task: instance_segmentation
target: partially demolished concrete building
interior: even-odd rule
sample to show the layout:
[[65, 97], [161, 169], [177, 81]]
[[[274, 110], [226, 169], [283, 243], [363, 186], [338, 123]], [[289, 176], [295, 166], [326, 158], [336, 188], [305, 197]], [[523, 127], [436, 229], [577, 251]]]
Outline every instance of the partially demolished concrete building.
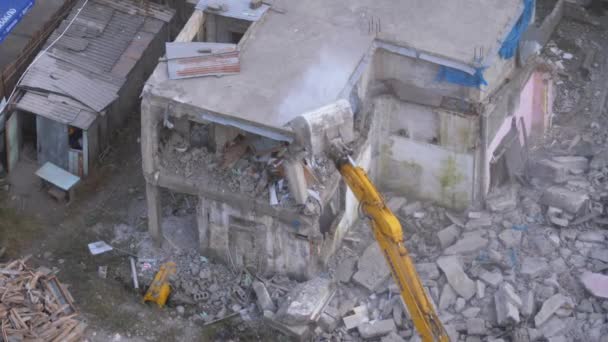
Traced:
[[331, 255], [358, 214], [358, 204], [323, 151], [324, 142], [340, 137], [353, 151], [353, 159], [369, 173], [382, 190], [436, 202], [449, 208], [461, 208], [483, 200], [490, 189], [522, 174], [528, 143], [543, 134], [550, 124], [552, 98], [551, 69], [537, 60], [534, 53], [543, 43], [526, 37], [526, 31], [552, 30], [559, 8], [543, 19], [534, 20], [534, 2], [529, 0], [389, 1], [275, 1], [252, 10], [248, 0], [202, 0], [175, 42], [167, 45], [167, 57], [158, 66], [144, 88], [142, 104], [142, 137], [143, 169], [147, 184], [149, 231], [160, 243], [162, 239], [161, 189], [198, 196], [197, 221], [201, 251], [242, 267], [252, 266], [266, 273], [281, 273], [300, 278], [309, 277]]

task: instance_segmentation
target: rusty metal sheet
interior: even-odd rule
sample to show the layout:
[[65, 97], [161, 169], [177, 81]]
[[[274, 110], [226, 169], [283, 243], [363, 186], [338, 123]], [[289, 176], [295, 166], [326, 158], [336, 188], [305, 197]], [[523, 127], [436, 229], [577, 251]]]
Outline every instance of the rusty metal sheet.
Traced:
[[168, 67], [170, 78], [175, 79], [214, 75], [221, 75], [237, 73], [240, 71], [240, 64], [237, 44], [197, 42], [188, 42], [186, 43], [166, 43], [166, 55], [168, 59]]

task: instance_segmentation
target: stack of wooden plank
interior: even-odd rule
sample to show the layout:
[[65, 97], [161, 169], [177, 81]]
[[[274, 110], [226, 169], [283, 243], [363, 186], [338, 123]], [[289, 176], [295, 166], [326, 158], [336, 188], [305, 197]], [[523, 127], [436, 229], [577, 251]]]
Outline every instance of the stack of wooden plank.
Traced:
[[34, 270], [26, 266], [27, 258], [0, 264], [0, 326], [1, 332], [0, 341], [8, 342], [17, 341], [82, 341], [87, 325], [79, 320], [77, 311], [73, 303], [73, 299], [67, 290], [49, 270], [40, 269]]

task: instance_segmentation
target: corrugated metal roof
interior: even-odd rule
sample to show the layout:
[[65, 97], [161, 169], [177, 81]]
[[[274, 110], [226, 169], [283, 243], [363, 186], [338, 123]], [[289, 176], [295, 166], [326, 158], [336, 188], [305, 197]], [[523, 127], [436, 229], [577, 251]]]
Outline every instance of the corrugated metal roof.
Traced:
[[52, 101], [46, 94], [42, 94], [30, 91], [25, 93], [23, 97], [19, 101], [16, 106], [18, 109], [34, 113], [43, 116], [52, 120], [77, 127], [85, 130], [89, 128], [94, 121], [97, 115], [95, 113], [70, 104], [69, 98], [65, 98], [65, 101], [61, 101], [56, 97]]
[[[123, 0], [119, 2], [100, 0], [91, 0], [83, 9], [81, 0], [47, 41], [47, 45], [56, 40], [76, 14], [80, 11], [74, 23], [48, 52], [41, 56], [25, 75], [20, 85], [22, 89], [28, 90], [16, 106], [62, 122], [84, 126], [90, 124], [91, 116], [106, 109], [115, 100], [129, 73], [165, 23], [161, 20], [169, 21], [175, 12], [158, 5], [151, 5], [151, 11], [140, 10], [133, 12], [137, 4], [130, 0]], [[60, 114], [62, 110], [71, 110], [71, 114]], [[68, 105], [65, 99], [75, 99]], [[49, 92], [45, 96], [40, 91]], [[30, 91], [38, 92], [31, 95]], [[64, 100], [58, 101], [58, 97]]]
[[132, 1], [100, 0], [96, 1], [100, 3], [110, 7], [116, 10], [132, 15], [137, 15], [147, 17], [152, 17], [161, 20], [165, 22], [170, 22], [174, 15], [174, 11], [168, 7], [158, 4], [151, 2], [146, 2], [143, 7], [138, 5]]
[[166, 49], [168, 70], [170, 79], [176, 79], [216, 75], [224, 75], [240, 73], [240, 63], [239, 52], [235, 44], [203, 43], [166, 43]]
[[[216, 14], [221, 16], [228, 17], [250, 21], [256, 21], [260, 19], [264, 13], [268, 10], [269, 6], [265, 4], [256, 9], [249, 8], [250, 0], [200, 0], [195, 9], [204, 10], [210, 13]], [[210, 4], [222, 6], [222, 11], [214, 11], [208, 8]]]

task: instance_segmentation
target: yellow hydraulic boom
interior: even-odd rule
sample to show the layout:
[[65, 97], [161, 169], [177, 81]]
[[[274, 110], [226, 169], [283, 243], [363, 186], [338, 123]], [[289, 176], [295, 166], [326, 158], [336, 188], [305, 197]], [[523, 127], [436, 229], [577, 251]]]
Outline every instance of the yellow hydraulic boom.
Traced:
[[371, 219], [373, 233], [390, 267], [393, 276], [400, 289], [401, 295], [407, 307], [415, 327], [424, 342], [438, 341], [449, 342], [449, 338], [438, 316], [428, 298], [412, 261], [404, 244], [402, 228], [400, 222], [386, 205], [384, 199], [372, 183], [363, 169], [354, 165], [347, 152], [335, 145], [331, 154], [338, 170], [351, 190], [359, 201], [363, 211]]

